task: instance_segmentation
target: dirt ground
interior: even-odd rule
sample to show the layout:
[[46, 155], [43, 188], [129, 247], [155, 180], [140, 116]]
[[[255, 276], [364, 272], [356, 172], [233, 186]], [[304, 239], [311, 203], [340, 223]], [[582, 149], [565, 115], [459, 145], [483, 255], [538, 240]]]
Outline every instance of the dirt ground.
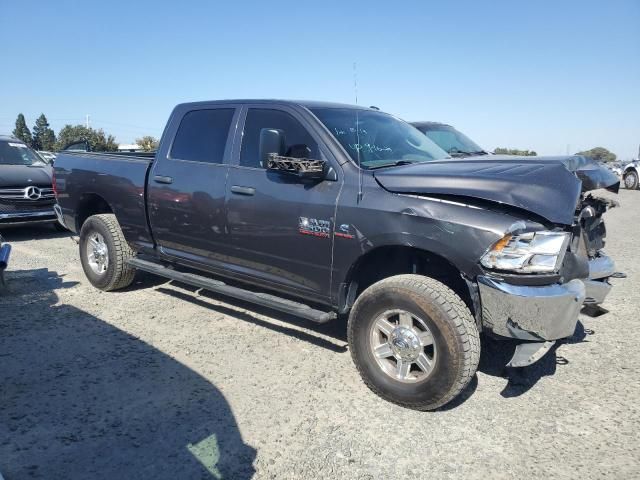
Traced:
[[610, 311], [596, 319], [582, 314], [576, 333], [536, 364], [516, 373], [504, 371], [515, 345], [483, 339], [481, 363], [477, 375], [461, 397], [440, 411], [425, 414], [401, 408], [375, 397], [359, 379], [346, 346], [345, 323], [339, 322], [318, 326], [296, 318], [185, 288], [148, 275], [138, 275], [135, 285], [121, 292], [103, 293], [90, 286], [80, 267], [77, 244], [49, 227], [11, 228], [1, 232], [14, 247], [8, 276], [10, 291], [0, 298], [0, 471], [6, 480], [26, 478], [61, 479], [325, 478], [330, 479], [477, 478], [640, 478], [640, 373], [640, 350], [636, 346], [640, 306], [638, 238], [640, 233], [640, 191], [622, 191], [619, 198], [623, 206], [608, 213], [608, 251], [629, 278], [617, 281], [605, 305]]

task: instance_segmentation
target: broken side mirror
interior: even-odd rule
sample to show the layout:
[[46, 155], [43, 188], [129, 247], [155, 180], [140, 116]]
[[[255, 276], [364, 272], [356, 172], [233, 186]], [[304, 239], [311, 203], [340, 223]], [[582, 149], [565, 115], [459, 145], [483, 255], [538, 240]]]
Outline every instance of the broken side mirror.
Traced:
[[328, 165], [326, 161], [306, 158], [299, 158], [273, 154], [269, 154], [267, 169], [274, 170], [294, 175], [303, 180], [322, 180], [326, 178]]

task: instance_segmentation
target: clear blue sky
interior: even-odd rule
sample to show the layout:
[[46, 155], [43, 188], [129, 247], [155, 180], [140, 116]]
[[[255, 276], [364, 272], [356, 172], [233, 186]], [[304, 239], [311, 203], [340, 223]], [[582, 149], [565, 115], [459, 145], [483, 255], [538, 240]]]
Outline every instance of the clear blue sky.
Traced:
[[0, 0], [0, 133], [11, 132], [17, 113], [24, 112], [30, 127], [43, 111], [56, 131], [66, 123], [84, 123], [85, 114], [90, 114], [92, 126], [103, 128], [124, 144], [143, 134], [159, 136], [172, 107], [182, 101], [249, 97], [327, 100], [354, 103], [353, 62], [357, 62], [359, 103], [378, 106], [407, 120], [437, 120], [453, 124], [487, 148], [502, 146], [534, 149], [543, 154], [565, 153], [602, 145], [626, 159], [636, 155], [640, 141], [640, 0], [447, 1], [277, 1], [261, 2], [171, 1], [57, 1]]

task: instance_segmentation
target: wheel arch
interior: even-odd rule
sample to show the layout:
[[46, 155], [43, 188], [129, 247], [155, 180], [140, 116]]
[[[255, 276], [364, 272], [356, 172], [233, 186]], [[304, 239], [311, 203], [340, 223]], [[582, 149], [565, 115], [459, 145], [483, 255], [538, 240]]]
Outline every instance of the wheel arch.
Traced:
[[95, 193], [86, 193], [88, 194], [83, 194], [78, 203], [76, 210], [75, 222], [76, 224], [76, 231], [79, 233], [85, 221], [92, 215], [108, 213], [114, 213], [113, 209], [109, 203], [100, 195]]
[[356, 299], [366, 288], [379, 281], [395, 275], [411, 273], [427, 276], [435, 279], [444, 284], [458, 294], [476, 318], [477, 293], [460, 269], [442, 255], [426, 249], [413, 246], [401, 245], [388, 245], [374, 248], [358, 258], [349, 269], [341, 290], [339, 303], [341, 312], [346, 313], [353, 305]]

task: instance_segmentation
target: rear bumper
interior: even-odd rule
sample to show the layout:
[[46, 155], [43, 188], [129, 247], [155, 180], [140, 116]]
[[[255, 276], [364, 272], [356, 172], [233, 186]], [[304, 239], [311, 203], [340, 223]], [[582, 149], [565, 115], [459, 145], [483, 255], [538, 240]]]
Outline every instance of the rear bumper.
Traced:
[[540, 342], [561, 339], [572, 335], [575, 330], [579, 314], [586, 296], [585, 282], [576, 278], [565, 284], [556, 284], [544, 286], [531, 286], [513, 285], [485, 276], [478, 276], [478, 282], [482, 307], [482, 317], [483, 327], [497, 335], [523, 340]]

